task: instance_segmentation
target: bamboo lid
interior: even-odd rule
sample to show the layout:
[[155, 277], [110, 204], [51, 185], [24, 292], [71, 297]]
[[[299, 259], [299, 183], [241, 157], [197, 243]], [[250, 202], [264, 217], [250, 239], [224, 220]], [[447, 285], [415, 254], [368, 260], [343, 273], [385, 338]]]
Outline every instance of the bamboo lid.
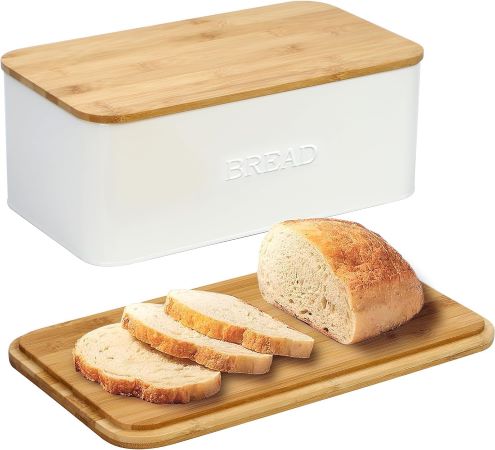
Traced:
[[415, 43], [330, 5], [317, 2], [297, 1], [189, 20], [55, 43], [12, 51], [2, 56], [2, 67], [5, 72], [82, 120], [101, 123], [122, 123], [301, 88], [414, 65], [422, 59], [423, 48]]

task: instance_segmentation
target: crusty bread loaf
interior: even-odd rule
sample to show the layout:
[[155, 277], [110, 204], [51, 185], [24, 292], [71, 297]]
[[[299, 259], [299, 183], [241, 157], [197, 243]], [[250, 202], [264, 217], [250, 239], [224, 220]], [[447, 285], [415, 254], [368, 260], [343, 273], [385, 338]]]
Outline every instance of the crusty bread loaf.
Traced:
[[314, 343], [313, 338], [290, 328], [286, 325], [254, 307], [232, 296], [228, 295], [196, 290], [171, 290], [168, 295], [165, 304], [165, 310], [170, 316], [179, 321], [184, 325], [210, 337], [236, 343], [257, 352], [303, 358], [309, 357]]
[[218, 392], [220, 388], [221, 378], [220, 372], [212, 371], [189, 361], [170, 357], [159, 352], [135, 339], [119, 324], [110, 324], [96, 329], [82, 336], [76, 343], [73, 353], [74, 362], [76, 370], [81, 372], [87, 379], [98, 382], [109, 393], [137, 397], [153, 403], [183, 403], [208, 397]]
[[175, 357], [190, 359], [210, 369], [223, 372], [257, 374], [263, 374], [269, 371], [272, 361], [272, 355], [255, 352], [236, 344], [211, 338], [183, 325], [166, 314], [162, 305], [146, 303], [140, 303], [125, 307], [122, 319], [122, 325], [137, 339], [150, 345], [160, 351]]
[[378, 235], [356, 223], [333, 219], [290, 220], [274, 226], [263, 240], [260, 252], [258, 278], [260, 290], [265, 300], [283, 309], [339, 342], [347, 344], [361, 341], [403, 324], [420, 311], [423, 305], [422, 285], [409, 265], [391, 246]]

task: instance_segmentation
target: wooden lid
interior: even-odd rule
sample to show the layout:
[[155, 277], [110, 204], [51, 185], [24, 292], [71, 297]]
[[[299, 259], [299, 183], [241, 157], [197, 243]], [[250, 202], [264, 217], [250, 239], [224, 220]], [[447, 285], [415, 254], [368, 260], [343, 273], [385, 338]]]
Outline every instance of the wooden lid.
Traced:
[[2, 56], [2, 68], [10, 75], [81, 119], [101, 123], [122, 123], [275, 93], [415, 65], [422, 59], [423, 51], [421, 46], [339, 9], [322, 2], [292, 2], [206, 17], [27, 48], [10, 52]]

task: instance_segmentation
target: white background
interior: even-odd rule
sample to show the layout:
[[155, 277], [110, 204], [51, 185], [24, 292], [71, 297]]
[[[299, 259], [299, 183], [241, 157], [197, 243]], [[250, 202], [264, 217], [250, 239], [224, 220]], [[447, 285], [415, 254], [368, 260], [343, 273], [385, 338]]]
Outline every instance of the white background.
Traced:
[[[380, 233], [407, 258], [424, 281], [495, 322], [494, 276], [495, 112], [495, 30], [490, 1], [396, 1], [392, 0], [336, 1], [332, 3], [422, 44], [425, 49], [421, 83], [416, 193], [407, 200], [345, 215]], [[7, 208], [5, 156], [0, 158], [0, 293], [3, 314], [1, 331], [2, 417], [2, 444], [7, 448], [43, 448], [50, 444], [53, 449], [109, 449], [109, 445], [8, 365], [7, 346], [15, 337], [38, 328], [162, 295], [171, 287], [194, 287], [256, 271], [258, 246], [263, 236], [255, 236], [125, 267], [101, 268], [84, 264]], [[367, 388], [175, 445], [175, 449], [234, 448], [354, 448], [407, 449], [443, 447], [458, 449], [479, 446], [494, 448], [493, 409], [494, 402], [495, 352], [491, 350]], [[16, 0], [3, 2], [0, 8], [0, 53], [26, 46], [268, 4], [264, 1], [178, 1], [174, 2], [113, 0], [77, 2]], [[3, 116], [0, 135], [4, 147]]]

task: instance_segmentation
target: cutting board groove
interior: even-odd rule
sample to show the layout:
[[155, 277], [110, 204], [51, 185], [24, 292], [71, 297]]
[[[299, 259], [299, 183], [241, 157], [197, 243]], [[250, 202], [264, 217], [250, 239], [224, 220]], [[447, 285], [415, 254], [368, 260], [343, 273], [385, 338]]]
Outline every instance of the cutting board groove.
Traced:
[[[235, 295], [315, 338], [314, 351], [309, 361], [275, 357], [271, 373], [259, 376], [233, 374], [223, 375], [221, 393], [209, 399], [184, 405], [155, 405], [132, 398], [113, 396], [75, 372], [72, 364], [71, 351], [76, 340], [85, 333], [99, 326], [119, 321], [122, 308], [63, 323], [29, 333], [15, 340], [10, 347], [10, 358], [12, 365], [107, 441], [117, 445], [132, 448], [145, 448], [169, 444], [355, 389], [369, 385], [482, 350], [490, 345], [493, 339], [493, 328], [484, 318], [424, 284], [426, 303], [420, 314], [410, 322], [398, 329], [357, 345], [344, 346], [313, 330], [307, 325], [266, 303], [262, 300], [257, 287], [256, 275], [252, 274], [201, 288]], [[151, 301], [157, 303], [164, 302], [162, 297]]]

